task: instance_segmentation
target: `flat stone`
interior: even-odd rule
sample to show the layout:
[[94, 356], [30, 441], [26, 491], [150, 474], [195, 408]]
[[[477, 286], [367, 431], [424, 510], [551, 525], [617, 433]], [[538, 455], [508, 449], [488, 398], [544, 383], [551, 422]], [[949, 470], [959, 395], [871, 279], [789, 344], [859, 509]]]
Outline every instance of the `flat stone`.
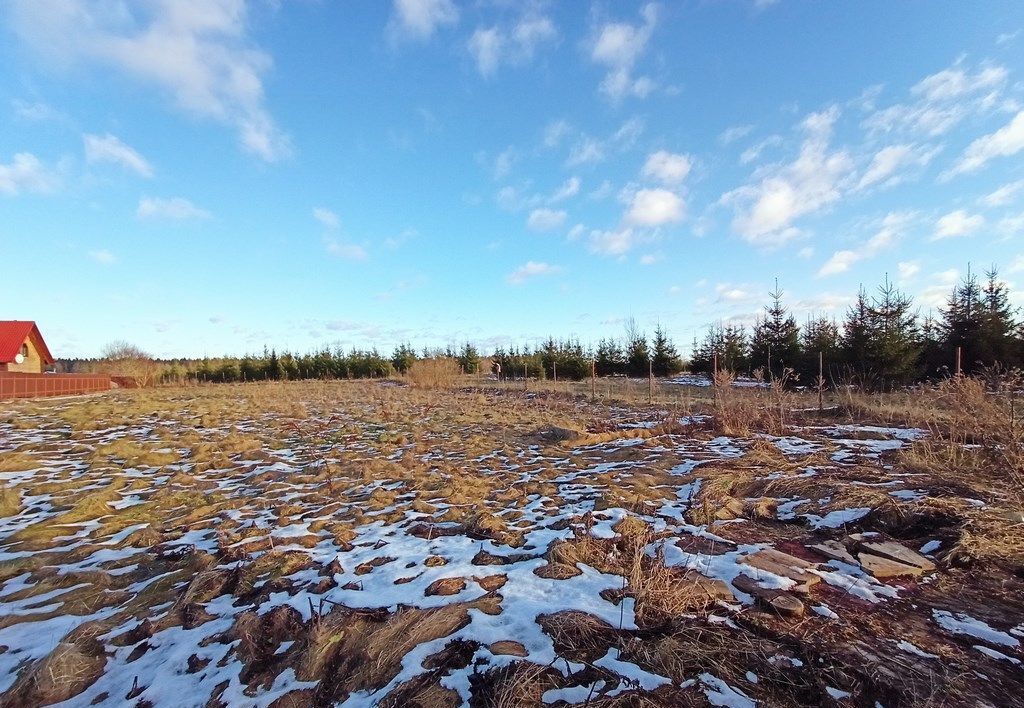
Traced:
[[691, 586], [694, 594], [705, 597], [710, 601], [724, 600], [730, 602], [735, 601], [735, 597], [728, 585], [722, 580], [709, 578], [692, 569], [683, 573], [682, 584]]
[[868, 553], [860, 551], [858, 558], [861, 566], [872, 575], [877, 578], [882, 578], [908, 576], [920, 576], [923, 572], [922, 568]]
[[858, 565], [858, 561], [846, 548], [841, 542], [833, 540], [829, 540], [821, 543], [807, 546], [809, 548], [821, 554], [830, 559], [840, 561], [854, 565]]
[[807, 593], [810, 588], [821, 581], [821, 577], [807, 571], [815, 564], [773, 549], [764, 549], [741, 559], [741, 563], [794, 581], [796, 585], [791, 589], [796, 592]]
[[794, 617], [802, 617], [805, 612], [805, 607], [803, 602], [789, 592], [775, 588], [767, 588], [761, 587], [757, 580], [742, 574], [733, 579], [733, 583], [736, 588], [753, 596], [759, 605], [779, 615]]
[[918, 567], [927, 572], [934, 570], [936, 566], [932, 561], [918, 553], [900, 544], [891, 541], [883, 542], [868, 542], [859, 543], [859, 547], [866, 552], [905, 564]]

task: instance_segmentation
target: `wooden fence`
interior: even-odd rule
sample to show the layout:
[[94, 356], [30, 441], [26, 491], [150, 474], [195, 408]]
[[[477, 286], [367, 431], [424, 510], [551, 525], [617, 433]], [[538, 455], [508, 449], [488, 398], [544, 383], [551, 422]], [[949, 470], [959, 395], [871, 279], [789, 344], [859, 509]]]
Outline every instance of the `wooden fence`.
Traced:
[[111, 390], [111, 379], [109, 375], [93, 374], [43, 374], [0, 372], [0, 400], [9, 399], [72, 395]]

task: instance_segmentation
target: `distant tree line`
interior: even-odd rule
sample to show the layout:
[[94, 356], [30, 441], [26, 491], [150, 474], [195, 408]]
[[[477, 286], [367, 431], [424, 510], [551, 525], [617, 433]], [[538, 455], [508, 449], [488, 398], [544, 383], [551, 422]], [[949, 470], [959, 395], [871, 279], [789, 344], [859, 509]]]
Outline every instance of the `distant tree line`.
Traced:
[[[971, 270], [956, 284], [937, 316], [921, 316], [912, 299], [887, 279], [870, 295], [862, 288], [842, 318], [810, 317], [801, 327], [783, 300], [783, 294], [777, 287], [769, 294], [770, 301], [750, 328], [737, 324], [714, 324], [694, 345], [689, 371], [711, 375], [715, 368], [752, 376], [814, 386], [821, 364], [827, 384], [848, 383], [883, 390], [919, 381], [938, 379], [954, 373], [959, 352], [960, 371], [968, 375], [1024, 366], [1024, 327], [1011, 303], [1009, 290], [992, 267], [981, 281]], [[485, 371], [480, 353], [472, 343], [418, 351], [403, 343], [388, 356], [376, 350], [330, 348], [302, 355], [265, 349], [261, 355], [195, 359], [157, 360], [123, 341], [108, 346], [102, 359], [61, 361], [63, 371], [131, 373], [150, 382], [238, 382], [272, 380], [383, 378], [407, 373], [419, 359], [448, 359], [456, 362], [463, 373], [495, 373], [503, 378], [582, 379], [592, 376], [668, 377], [687, 368], [664, 328], [658, 325], [649, 339], [630, 318], [621, 338], [605, 337], [589, 348], [572, 338], [562, 340], [551, 337], [537, 345], [494, 349]]]
[[711, 374], [717, 360], [718, 368], [775, 379], [791, 372], [801, 383], [814, 384], [822, 361], [825, 376], [830, 382], [841, 381], [881, 390], [923, 380], [937, 379], [955, 373], [958, 348], [961, 372], [968, 375], [981, 373], [994, 367], [1013, 368], [1024, 365], [1024, 333], [1015, 309], [1010, 306], [1008, 288], [999, 278], [996, 268], [988, 270], [983, 283], [970, 270], [954, 287], [939, 315], [921, 317], [911, 297], [898, 290], [888, 279], [871, 296], [862, 288], [840, 322], [826, 317], [810, 318], [801, 328], [782, 301], [782, 293], [776, 288], [763, 312], [750, 329], [740, 325], [712, 325], [701, 342], [695, 341], [690, 368], [695, 372]]

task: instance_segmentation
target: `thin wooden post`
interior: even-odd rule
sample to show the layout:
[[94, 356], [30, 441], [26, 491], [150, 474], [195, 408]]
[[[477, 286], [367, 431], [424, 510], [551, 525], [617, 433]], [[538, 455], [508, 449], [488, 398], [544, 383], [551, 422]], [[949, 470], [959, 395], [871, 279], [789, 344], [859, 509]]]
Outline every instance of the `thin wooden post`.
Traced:
[[591, 375], [592, 383], [591, 390], [592, 388], [592, 400], [596, 400], [596, 360], [592, 359]]
[[653, 404], [653, 360], [649, 359], [649, 397], [649, 404]]
[[553, 375], [553, 380], [556, 384], [557, 382], [557, 362], [553, 360], [552, 359]]
[[526, 363], [524, 361], [524, 390], [528, 390], [528, 367]]
[[818, 408], [820, 414], [823, 409], [823, 391], [824, 387], [823, 368], [823, 352], [819, 351], [819, 365], [818, 388]]
[[962, 373], [961, 361], [962, 353], [962, 348], [958, 346], [955, 353], [955, 376], [960, 377]]
[[718, 370], [718, 356], [716, 351], [713, 355], [713, 374], [712, 383], [713, 397], [716, 404], [717, 404], [718, 392], [717, 386]]

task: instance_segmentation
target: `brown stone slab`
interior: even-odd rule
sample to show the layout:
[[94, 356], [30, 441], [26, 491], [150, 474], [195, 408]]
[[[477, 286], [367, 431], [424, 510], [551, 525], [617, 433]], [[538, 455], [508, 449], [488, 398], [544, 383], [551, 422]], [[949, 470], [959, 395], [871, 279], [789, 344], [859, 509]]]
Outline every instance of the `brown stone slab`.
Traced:
[[866, 552], [905, 564], [918, 567], [927, 572], [934, 570], [936, 566], [932, 561], [918, 553], [905, 547], [901, 544], [892, 541], [880, 542], [865, 541], [859, 544], [860, 548]]
[[778, 551], [768, 550], [772, 552], [764, 550], [745, 556], [740, 562], [752, 567], [783, 577], [790, 579], [797, 583], [793, 590], [797, 592], [807, 592], [811, 586], [818, 584], [822, 578], [806, 570], [814, 565], [804, 560]]
[[841, 542], [833, 540], [829, 540], [821, 543], [807, 546], [809, 548], [821, 554], [830, 559], [845, 562], [854, 565], [858, 565], [858, 561], [846, 548]]
[[923, 572], [922, 568], [868, 553], [861, 551], [858, 555], [860, 564], [864, 569], [876, 578], [882, 578], [908, 576], [920, 576]]

